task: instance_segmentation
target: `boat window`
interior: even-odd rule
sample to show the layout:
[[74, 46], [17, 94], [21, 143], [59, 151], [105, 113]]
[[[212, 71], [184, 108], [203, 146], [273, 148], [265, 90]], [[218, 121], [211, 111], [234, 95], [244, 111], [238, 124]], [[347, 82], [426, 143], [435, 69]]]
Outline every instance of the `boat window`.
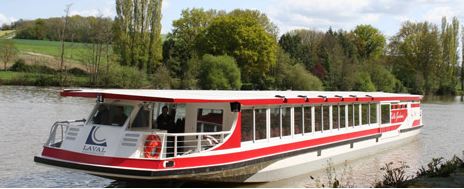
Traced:
[[329, 106], [323, 106], [322, 112], [323, 116], [322, 114], [323, 120], [323, 129], [325, 130], [329, 130], [330, 128], [330, 117]]
[[388, 104], [385, 104], [381, 105], [381, 123], [384, 124], [389, 124], [390, 122], [390, 105]]
[[256, 140], [265, 139], [267, 138], [266, 117], [266, 109], [255, 109], [255, 138]]
[[350, 104], [349, 106], [348, 104], [348, 124], [351, 128], [352, 127], [355, 125], [355, 121], [354, 117], [356, 116], [354, 108], [354, 104]]
[[338, 105], [334, 105], [333, 107], [332, 105], [332, 117], [333, 129], [339, 129], [339, 120], [340, 116], [339, 107]]
[[308, 133], [312, 132], [312, 114], [311, 107], [304, 107], [304, 133]]
[[340, 119], [340, 128], [345, 128], [346, 126], [346, 107], [345, 105], [341, 105], [340, 107], [339, 105]]
[[241, 115], [242, 116], [241, 123], [241, 142], [250, 141], [253, 139], [253, 110], [251, 109], [243, 109]]
[[353, 105], [354, 107], [354, 126], [358, 126], [361, 124], [360, 120], [361, 122], [360, 117], [360, 104], [355, 104]]
[[149, 121], [150, 119], [150, 110], [148, 105], [143, 105], [145, 106], [141, 106], [133, 122], [132, 123], [131, 128], [148, 128], [150, 123]]
[[315, 131], [321, 131], [322, 129], [322, 110], [321, 106], [315, 106], [315, 113], [314, 111], [315, 115], [314, 117], [315, 123]]
[[272, 108], [270, 109], [271, 111], [270, 119], [271, 121], [271, 137], [279, 137], [281, 132], [280, 129], [280, 108]]
[[362, 106], [361, 108], [362, 112], [362, 116], [361, 121], [362, 119], [362, 125], [370, 124], [369, 123], [370, 116], [369, 113], [369, 104], [363, 104], [360, 106]]
[[303, 120], [303, 108], [301, 107], [294, 107], [294, 134], [301, 134], [303, 131], [303, 124], [302, 126]]
[[291, 135], [291, 108], [289, 107], [285, 107], [283, 108], [282, 109], [282, 136], [287, 136]]
[[198, 109], [197, 120], [197, 132], [217, 132], [222, 131], [223, 115], [223, 110], [221, 109]]
[[104, 125], [119, 126], [123, 126], [125, 122], [129, 116], [132, 111], [133, 107], [128, 105], [106, 104], [99, 104], [95, 113], [92, 117], [91, 123], [96, 124]]
[[377, 104], [370, 104], [370, 124], [376, 124], [377, 122]]

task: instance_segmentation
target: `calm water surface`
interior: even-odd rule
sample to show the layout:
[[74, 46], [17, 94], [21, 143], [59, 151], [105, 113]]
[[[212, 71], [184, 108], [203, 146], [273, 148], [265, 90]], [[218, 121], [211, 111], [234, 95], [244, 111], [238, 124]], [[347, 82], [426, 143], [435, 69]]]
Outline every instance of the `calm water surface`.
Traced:
[[[94, 104], [94, 99], [70, 98], [63, 98], [58, 95], [59, 89], [55, 88], [22, 87], [16, 86], [0, 86], [0, 187], [102, 187], [133, 186], [123, 183], [113, 182], [113, 180], [105, 179], [73, 171], [49, 167], [33, 163], [33, 156], [41, 153], [42, 145], [47, 138], [50, 127], [57, 120], [68, 120], [85, 118]], [[335, 165], [337, 175], [348, 177], [352, 184], [357, 187], [369, 187], [382, 176], [379, 170], [385, 163], [392, 162], [405, 161], [411, 167], [409, 171], [412, 175], [420, 167], [427, 164], [434, 157], [441, 157], [450, 158], [455, 154], [461, 157], [464, 149], [464, 104], [458, 98], [443, 101], [434, 99], [422, 105], [425, 125], [420, 135], [416, 136], [411, 142], [402, 145], [382, 152], [353, 161], [347, 162], [347, 165]], [[326, 177], [326, 171], [318, 171], [289, 179], [262, 184], [228, 185], [226, 187], [296, 187], [315, 186], [317, 183], [309, 179], [310, 176], [321, 179], [321, 183]], [[187, 184], [188, 187], [203, 186], [223, 186], [221, 185], [205, 185]], [[157, 184], [143, 186], [157, 187]], [[346, 174], [341, 173], [343, 169], [347, 170]]]

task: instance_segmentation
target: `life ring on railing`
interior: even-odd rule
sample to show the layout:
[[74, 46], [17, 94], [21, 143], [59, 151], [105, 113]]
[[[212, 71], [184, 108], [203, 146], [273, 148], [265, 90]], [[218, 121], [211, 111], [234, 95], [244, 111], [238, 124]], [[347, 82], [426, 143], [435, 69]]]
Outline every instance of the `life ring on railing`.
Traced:
[[158, 135], [148, 135], [144, 144], [144, 157], [147, 158], [159, 158], [161, 151], [161, 141]]

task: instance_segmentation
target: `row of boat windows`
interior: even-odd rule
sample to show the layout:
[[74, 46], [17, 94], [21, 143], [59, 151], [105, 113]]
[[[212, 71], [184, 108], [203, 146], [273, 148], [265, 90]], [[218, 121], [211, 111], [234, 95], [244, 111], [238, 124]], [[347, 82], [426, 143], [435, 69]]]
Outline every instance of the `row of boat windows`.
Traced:
[[[269, 129], [269, 138], [281, 138], [293, 135], [304, 135], [305, 133], [320, 132], [328, 130], [365, 125], [377, 124], [379, 120], [383, 124], [390, 124], [390, 105], [386, 104], [382, 105], [371, 103], [369, 104], [328, 105], [310, 106], [280, 107], [242, 109], [241, 132], [242, 142], [248, 141], [259, 140], [268, 138], [268, 127]], [[382, 116], [378, 117], [379, 113]], [[380, 106], [380, 112], [378, 110]]]

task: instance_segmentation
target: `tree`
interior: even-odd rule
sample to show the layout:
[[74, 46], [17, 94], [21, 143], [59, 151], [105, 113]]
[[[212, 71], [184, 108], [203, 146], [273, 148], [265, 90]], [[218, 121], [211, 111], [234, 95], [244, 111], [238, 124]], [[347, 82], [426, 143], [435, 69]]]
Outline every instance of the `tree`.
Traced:
[[[209, 10], [205, 11], [204, 9], [192, 8], [194, 9], [184, 9], [181, 14], [181, 18], [173, 21], [173, 26], [172, 33], [167, 35], [167, 39], [163, 44], [163, 61], [165, 64], [170, 63], [166, 66], [172, 71], [174, 76], [178, 76], [181, 80], [185, 80], [187, 76], [188, 61], [198, 54], [195, 45], [199, 35], [202, 34], [212, 21], [215, 18], [219, 15], [225, 15], [224, 11]], [[187, 85], [182, 87], [188, 87]]]
[[0, 40], [0, 59], [3, 61], [4, 65], [4, 71], [8, 70], [7, 69], [7, 63], [13, 60], [16, 56], [18, 51], [15, 46], [13, 41], [11, 40]]
[[390, 56], [394, 57], [394, 66], [393, 70], [397, 78], [401, 80], [404, 86], [410, 89], [410, 92], [420, 94], [430, 94], [435, 92], [438, 87], [436, 70], [441, 60], [441, 53], [438, 26], [425, 22], [417, 23], [405, 22], [400, 29], [400, 31], [392, 38], [392, 42], [390, 44]]
[[134, 66], [141, 70], [145, 70], [148, 74], [154, 73], [156, 67], [161, 60], [161, 49], [162, 47], [160, 35], [161, 27], [161, 12], [162, 0], [116, 0], [116, 9], [117, 15], [114, 22], [114, 30], [115, 34], [114, 47], [115, 51], [120, 57], [120, 64], [123, 65]]
[[64, 80], [63, 76], [64, 72], [64, 61], [65, 47], [65, 43], [64, 43], [67, 30], [65, 29], [67, 28], [69, 15], [72, 4], [67, 4], [65, 10], [65, 17], [63, 18], [63, 22], [62, 29], [60, 33], [60, 40], [61, 44], [60, 49], [60, 66], [59, 71], [60, 69], [59, 79], [60, 85], [63, 85]]
[[240, 89], [241, 85], [240, 76], [240, 71], [233, 57], [227, 56], [214, 56], [207, 54], [203, 56], [200, 67], [200, 71], [199, 84], [202, 89]]
[[271, 66], [275, 64], [276, 60], [276, 41], [272, 34], [268, 33], [265, 28], [261, 23], [259, 17], [255, 14], [251, 14], [245, 11], [233, 11], [233, 14], [229, 14], [217, 17], [208, 27], [203, 33], [197, 43], [196, 47], [200, 54], [227, 55], [234, 57], [240, 67], [243, 83], [253, 83], [255, 89], [265, 89], [268, 82], [268, 76]]
[[372, 58], [377, 58], [383, 53], [386, 42], [385, 38], [378, 29], [373, 27], [370, 25], [359, 25], [353, 30], [352, 35], [352, 39], [354, 43], [355, 44], [360, 57], [362, 60], [366, 60]]

